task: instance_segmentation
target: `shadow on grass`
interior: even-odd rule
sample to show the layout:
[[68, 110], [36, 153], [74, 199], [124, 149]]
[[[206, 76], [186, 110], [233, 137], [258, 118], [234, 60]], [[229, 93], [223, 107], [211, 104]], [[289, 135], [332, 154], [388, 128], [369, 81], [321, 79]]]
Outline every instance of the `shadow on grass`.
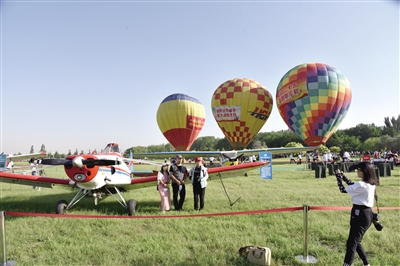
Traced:
[[[3, 198], [0, 204], [0, 210], [11, 212], [22, 212], [45, 213], [55, 213], [56, 209], [56, 205], [59, 200], [66, 200], [68, 204], [75, 195], [76, 191], [53, 194], [43, 193], [42, 194], [43, 188], [42, 191], [37, 191], [30, 193], [30, 195], [7, 196], [6, 198]], [[94, 198], [90, 196], [88, 197], [84, 197], [70, 209], [65, 214], [80, 214], [97, 215], [122, 216], [127, 215], [127, 210], [111, 196], [104, 196], [99, 200], [97, 205], [94, 204]], [[160, 201], [152, 200], [142, 201], [137, 203], [137, 214], [149, 214], [153, 215], [159, 213]], [[129, 201], [129, 195], [124, 195], [127, 196], [124, 200]], [[115, 196], [119, 199], [118, 195]]]

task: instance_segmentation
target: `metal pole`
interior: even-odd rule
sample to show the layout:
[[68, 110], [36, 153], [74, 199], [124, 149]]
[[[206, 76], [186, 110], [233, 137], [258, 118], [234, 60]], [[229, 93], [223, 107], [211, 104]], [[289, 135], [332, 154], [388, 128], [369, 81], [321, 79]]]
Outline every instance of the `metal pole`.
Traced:
[[307, 205], [303, 205], [303, 230], [304, 234], [303, 243], [303, 255], [299, 255], [295, 258], [302, 262], [309, 263], [316, 263], [317, 259], [316, 258], [312, 256], [308, 256], [308, 213], [310, 209], [311, 208]]
[[7, 261], [6, 251], [5, 232], [5, 211], [1, 211], [0, 214], [0, 218], [1, 228], [0, 232], [1, 242], [1, 249], [2, 249], [0, 266], [11, 266], [16, 264], [16, 262], [14, 261]]
[[307, 205], [303, 205], [303, 229], [304, 233], [303, 244], [303, 257], [307, 258], [308, 256], [308, 216], [309, 206]]
[[1, 244], [2, 254], [1, 261], [2, 265], [6, 265], [7, 261], [6, 254], [5, 237], [5, 220], [4, 222], [5, 212], [3, 211], [0, 212], [1, 228], [1, 233], [0, 231], [1, 237]]

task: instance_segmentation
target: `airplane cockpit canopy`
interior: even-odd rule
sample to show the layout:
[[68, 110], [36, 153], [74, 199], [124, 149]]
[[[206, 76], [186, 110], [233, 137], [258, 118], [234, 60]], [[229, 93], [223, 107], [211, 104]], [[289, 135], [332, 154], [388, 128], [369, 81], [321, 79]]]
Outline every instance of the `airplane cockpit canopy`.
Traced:
[[103, 153], [120, 153], [120, 149], [118, 144], [116, 143], [109, 143], [105, 148], [103, 151]]

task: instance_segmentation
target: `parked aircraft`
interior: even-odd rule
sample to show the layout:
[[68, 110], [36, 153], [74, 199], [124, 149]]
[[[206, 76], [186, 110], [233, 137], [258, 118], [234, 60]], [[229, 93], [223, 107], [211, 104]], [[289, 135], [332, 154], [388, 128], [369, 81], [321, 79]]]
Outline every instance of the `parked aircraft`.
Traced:
[[37, 153], [23, 154], [18, 155], [8, 154], [6, 155], [7, 159], [12, 159], [13, 161], [28, 160], [26, 159], [37, 158], [43, 158], [47, 156], [46, 152], [41, 152]]
[[[68, 186], [79, 189], [77, 193], [69, 203], [63, 199], [59, 200], [56, 205], [56, 214], [63, 214], [86, 196], [92, 196], [96, 206], [100, 198], [105, 195], [112, 195], [127, 211], [129, 216], [133, 215], [136, 211], [136, 200], [130, 199], [127, 203], [124, 199], [121, 192], [131, 189], [146, 187], [156, 185], [157, 179], [156, 173], [149, 176], [132, 177], [129, 164], [132, 160], [138, 162], [147, 162], [135, 159], [123, 158], [118, 143], [109, 143], [101, 153], [80, 155], [71, 155], [64, 159], [41, 159], [42, 165], [63, 165], [68, 179], [18, 174], [3, 172], [0, 173], [0, 182], [12, 183], [17, 184], [52, 188], [54, 186]], [[243, 174], [252, 169], [259, 168], [267, 164], [266, 162], [254, 162], [244, 164], [211, 168], [208, 171], [210, 179], [233, 176]], [[190, 156], [198, 156], [193, 154]], [[175, 151], [174, 155], [178, 154]]]
[[11, 172], [14, 173], [14, 170], [19, 169], [17, 170], [23, 169], [19, 166], [17, 166], [13, 163], [16, 161], [19, 161], [26, 160], [34, 158], [34, 159], [39, 158], [43, 158], [47, 156], [46, 152], [38, 152], [40, 153], [21, 154], [17, 155], [9, 154], [6, 155], [6, 163], [5, 161], [6, 170], [7, 172]]
[[[261, 152], [270, 152], [274, 155], [279, 154], [302, 153], [309, 151], [313, 151], [317, 150], [320, 146], [311, 146], [307, 147], [292, 147], [270, 148], [242, 150], [222, 151], [178, 151], [184, 157], [205, 157], [220, 158], [221, 165], [227, 161], [234, 162], [238, 159], [244, 156], [248, 156], [257, 154]], [[160, 159], [165, 158], [173, 158], [177, 154], [176, 150], [175, 152], [165, 152], [143, 153], [135, 153], [133, 154], [135, 158], [156, 158]]]

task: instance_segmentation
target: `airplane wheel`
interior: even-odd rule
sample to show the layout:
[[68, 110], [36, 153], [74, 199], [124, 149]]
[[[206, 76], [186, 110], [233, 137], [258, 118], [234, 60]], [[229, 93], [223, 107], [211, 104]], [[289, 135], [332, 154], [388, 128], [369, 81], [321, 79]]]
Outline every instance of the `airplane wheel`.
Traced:
[[67, 202], [64, 200], [60, 200], [57, 202], [56, 209], [56, 214], [64, 214], [67, 206]]
[[135, 214], [136, 210], [136, 204], [137, 204], [135, 200], [133, 199], [132, 199], [128, 201], [127, 206], [128, 214], [129, 216], [133, 216]]

